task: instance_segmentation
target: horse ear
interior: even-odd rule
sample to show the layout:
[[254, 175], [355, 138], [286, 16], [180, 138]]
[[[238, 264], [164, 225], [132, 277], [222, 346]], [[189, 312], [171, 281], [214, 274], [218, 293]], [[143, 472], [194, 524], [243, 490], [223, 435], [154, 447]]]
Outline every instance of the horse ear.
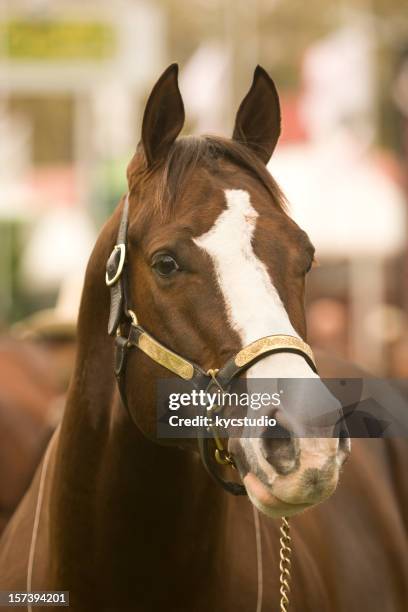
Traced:
[[156, 83], [149, 97], [145, 108], [142, 125], [142, 144], [148, 165], [150, 166], [154, 163], [163, 159], [180, 132], [184, 124], [184, 107], [178, 84], [178, 65], [174, 63], [167, 68]]
[[263, 68], [258, 65], [255, 70], [251, 87], [241, 104], [237, 113], [233, 135], [233, 139], [243, 143], [254, 151], [259, 158], [266, 164], [269, 160], [276, 146], [281, 130], [281, 117], [279, 99], [274, 82]]

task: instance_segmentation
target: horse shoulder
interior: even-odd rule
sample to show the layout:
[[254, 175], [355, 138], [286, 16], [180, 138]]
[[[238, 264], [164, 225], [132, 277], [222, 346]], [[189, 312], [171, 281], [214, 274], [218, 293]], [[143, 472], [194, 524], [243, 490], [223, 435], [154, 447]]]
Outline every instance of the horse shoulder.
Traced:
[[49, 581], [48, 552], [50, 544], [49, 537], [49, 504], [55, 460], [55, 440], [58, 436], [58, 429], [49, 444], [42, 460], [36, 471], [31, 484], [5, 529], [0, 540], [0, 590], [12, 590], [19, 591], [49, 589]]

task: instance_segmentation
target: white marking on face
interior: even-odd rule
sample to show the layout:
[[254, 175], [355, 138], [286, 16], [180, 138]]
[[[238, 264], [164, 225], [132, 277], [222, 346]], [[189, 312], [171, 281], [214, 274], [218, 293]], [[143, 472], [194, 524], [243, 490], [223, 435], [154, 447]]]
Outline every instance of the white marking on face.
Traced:
[[[293, 326], [265, 265], [254, 253], [252, 242], [255, 231], [258, 214], [251, 203], [249, 193], [243, 190], [225, 190], [227, 207], [218, 217], [210, 230], [194, 240], [197, 246], [205, 250], [212, 260], [217, 280], [225, 302], [229, 324], [238, 334], [244, 346], [262, 337], [274, 334], [285, 334], [299, 337]], [[330, 438], [318, 439], [299, 438], [299, 444], [302, 460], [302, 468], [288, 476], [279, 476], [266, 459], [262, 441], [258, 438], [241, 438], [240, 443], [254, 474], [259, 466], [267, 479], [267, 487], [277, 491], [277, 497], [288, 502], [309, 499], [314, 492], [302, 484], [301, 475], [308, 466], [319, 470], [325, 465], [327, 458], [336, 454], [339, 440]], [[289, 353], [271, 354], [251, 366], [246, 373], [248, 392], [257, 391], [256, 382], [250, 379], [267, 378], [276, 386], [278, 378], [319, 378], [312, 370], [302, 356]]]
[[[264, 263], [254, 253], [252, 243], [258, 215], [251, 203], [249, 193], [243, 190], [232, 189], [225, 191], [227, 207], [219, 216], [210, 230], [193, 241], [200, 247], [205, 250], [212, 260], [220, 288], [225, 302], [230, 325], [238, 334], [244, 346], [262, 337], [273, 334], [285, 334], [299, 337], [292, 324]], [[274, 377], [307, 377], [315, 375], [302, 357], [294, 353], [271, 355], [260, 361], [248, 370], [247, 377], [268, 378], [274, 371]]]

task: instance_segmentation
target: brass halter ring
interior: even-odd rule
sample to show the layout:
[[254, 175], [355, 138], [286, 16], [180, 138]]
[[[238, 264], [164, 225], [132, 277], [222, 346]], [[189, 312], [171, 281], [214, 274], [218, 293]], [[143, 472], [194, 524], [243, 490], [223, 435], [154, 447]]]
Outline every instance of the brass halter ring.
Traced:
[[[211, 426], [208, 429], [212, 434], [214, 442], [216, 447], [214, 451], [214, 457], [218, 464], [223, 465], [228, 465], [236, 469], [235, 463], [232, 456], [229, 452], [224, 446], [216, 428], [217, 427]], [[225, 392], [216, 377], [220, 369], [210, 369], [207, 371], [207, 375], [210, 376], [216, 386], [223, 392]], [[214, 406], [209, 413], [211, 414], [216, 411], [219, 406]]]

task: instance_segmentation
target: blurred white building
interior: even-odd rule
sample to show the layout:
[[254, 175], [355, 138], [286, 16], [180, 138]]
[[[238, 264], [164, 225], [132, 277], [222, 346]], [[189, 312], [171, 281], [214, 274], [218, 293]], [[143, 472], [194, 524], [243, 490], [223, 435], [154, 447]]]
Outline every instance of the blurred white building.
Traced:
[[[326, 260], [346, 260], [348, 264], [348, 283], [347, 292], [350, 297], [351, 317], [350, 341], [352, 356], [357, 362], [378, 373], [383, 362], [383, 340], [388, 334], [379, 328], [387, 325], [386, 317], [372, 317], [382, 309], [385, 298], [386, 273], [385, 262], [403, 251], [406, 240], [406, 210], [404, 194], [399, 186], [380, 167], [372, 153], [371, 144], [375, 135], [374, 96], [375, 85], [373, 65], [374, 47], [366, 28], [353, 28], [340, 30], [322, 41], [313, 45], [306, 55], [304, 67], [304, 93], [301, 103], [301, 110], [309, 141], [278, 147], [269, 164], [269, 168], [287, 196], [293, 217], [308, 233], [317, 250], [317, 257]], [[369, 322], [375, 319], [379, 329], [373, 330]]]
[[[2, 0], [0, 7], [0, 27], [2, 34], [0, 49], [0, 222], [7, 237], [0, 243], [0, 320], [9, 313], [12, 301], [12, 237], [15, 233], [12, 227], [8, 235], [5, 223], [35, 224], [33, 233], [28, 232], [28, 242], [22, 262], [22, 279], [25, 289], [38, 292], [54, 290], [74, 271], [83, 270], [94, 239], [94, 231], [85, 211], [89, 210], [96, 163], [100, 160], [110, 160], [129, 155], [137, 145], [137, 126], [146, 92], [156, 75], [163, 69], [165, 50], [165, 23], [161, 9], [146, 0], [59, 0]], [[68, 121], [64, 134], [69, 134], [72, 143], [68, 159], [54, 160], [51, 153], [48, 164], [34, 159], [36, 113], [30, 114], [30, 102], [40, 108], [54, 108], [59, 101], [69, 106]], [[46, 122], [41, 133], [49, 135], [49, 143], [58, 142], [58, 136]], [[22, 101], [27, 114], [11, 112]]]

